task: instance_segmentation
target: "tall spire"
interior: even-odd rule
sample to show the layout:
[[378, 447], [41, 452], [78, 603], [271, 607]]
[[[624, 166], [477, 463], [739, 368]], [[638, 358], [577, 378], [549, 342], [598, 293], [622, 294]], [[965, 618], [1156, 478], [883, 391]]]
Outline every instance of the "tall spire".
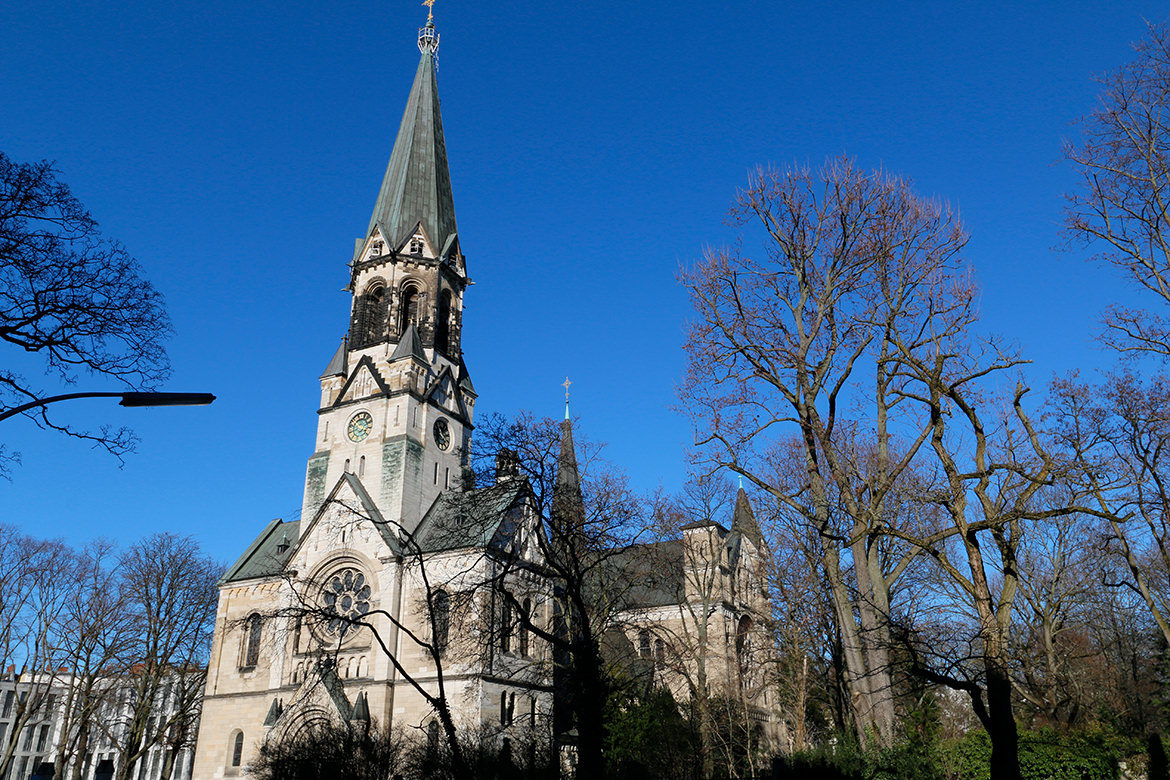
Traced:
[[741, 485], [738, 491], [733, 514], [732, 531], [736, 531], [748, 538], [755, 544], [758, 550], [762, 550], [764, 545], [763, 535], [756, 520], [749, 499]]
[[585, 519], [584, 505], [573, 438], [571, 421], [567, 419], [561, 423], [562, 434], [550, 514], [554, 537], [559, 537], [563, 544], [583, 530]]
[[440, 109], [435, 68], [439, 36], [435, 29], [432, 17], [428, 13], [428, 23], [419, 32], [418, 41], [421, 57], [367, 233], [378, 227], [395, 251], [406, 243], [419, 223], [436, 252], [443, 256], [451, 249], [456, 235], [456, 221]]

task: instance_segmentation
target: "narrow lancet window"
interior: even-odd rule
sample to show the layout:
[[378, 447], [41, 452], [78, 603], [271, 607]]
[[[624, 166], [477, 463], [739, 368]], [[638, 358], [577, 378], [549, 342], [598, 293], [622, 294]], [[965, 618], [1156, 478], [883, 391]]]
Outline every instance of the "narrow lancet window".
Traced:
[[437, 317], [435, 335], [435, 348], [446, 354], [449, 350], [450, 338], [451, 290], [444, 290], [440, 296]]

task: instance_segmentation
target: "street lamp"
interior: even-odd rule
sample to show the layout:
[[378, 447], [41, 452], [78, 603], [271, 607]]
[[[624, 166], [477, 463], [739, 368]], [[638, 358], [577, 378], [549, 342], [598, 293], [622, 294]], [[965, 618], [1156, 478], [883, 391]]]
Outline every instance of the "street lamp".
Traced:
[[59, 395], [32, 401], [0, 413], [0, 420], [6, 419], [29, 409], [60, 401], [82, 398], [108, 397], [121, 399], [120, 405], [126, 407], [179, 406], [209, 405], [217, 398], [211, 393], [143, 392], [84, 392]]

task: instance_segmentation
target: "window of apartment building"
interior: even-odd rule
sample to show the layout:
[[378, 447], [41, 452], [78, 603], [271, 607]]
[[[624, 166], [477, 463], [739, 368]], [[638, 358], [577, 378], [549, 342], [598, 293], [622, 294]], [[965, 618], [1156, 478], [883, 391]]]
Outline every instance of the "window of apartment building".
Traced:
[[45, 751], [47, 745], [50, 729], [50, 725], [46, 724], [40, 727], [39, 734], [37, 739], [36, 752], [41, 753]]
[[7, 718], [11, 716], [14, 700], [14, 692], [10, 690], [5, 693], [2, 713], [0, 717]]
[[30, 726], [31, 727], [25, 727], [23, 731], [23, 737], [21, 751], [28, 751], [31, 749], [35, 728]]

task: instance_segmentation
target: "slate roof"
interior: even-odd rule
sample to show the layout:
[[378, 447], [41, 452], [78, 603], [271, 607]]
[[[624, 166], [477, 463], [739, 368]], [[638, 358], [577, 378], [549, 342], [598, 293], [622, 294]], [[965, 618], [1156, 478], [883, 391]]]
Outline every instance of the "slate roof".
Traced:
[[625, 609], [647, 608], [679, 604], [685, 593], [684, 564], [684, 550], [682, 540], [666, 540], [658, 542], [634, 545], [612, 556], [607, 562], [606, 568], [613, 577], [629, 578], [626, 591], [623, 595]]
[[410, 323], [400, 339], [391, 357], [390, 363], [404, 358], [413, 357], [418, 359], [425, 363], [429, 363], [414, 323]]
[[423, 51], [366, 236], [377, 226], [395, 248], [401, 247], [420, 222], [430, 243], [445, 254], [450, 251], [457, 231], [448, 164], [442, 125], [433, 51]]
[[330, 377], [339, 375], [344, 376], [347, 372], [347, 339], [343, 337], [340, 345], [320, 378], [323, 379]]
[[461, 388], [472, 393], [476, 392], [470, 378], [468, 370], [462, 358], [460, 358], [459, 367], [460, 380], [459, 384]]
[[[240, 557], [227, 571], [220, 580], [220, 584], [237, 581], [272, 576], [281, 573], [291, 555], [298, 538], [299, 521], [284, 522], [279, 519], [272, 520]], [[277, 552], [277, 548], [282, 544], [287, 544], [288, 548], [282, 552]]]
[[[519, 501], [526, 488], [526, 481], [517, 479], [479, 489], [461, 492], [453, 491], [440, 494], [420, 523], [414, 538], [424, 553], [488, 546], [496, 536], [502, 524], [509, 519], [509, 509]], [[510, 529], [503, 528], [504, 535], [510, 536]]]

